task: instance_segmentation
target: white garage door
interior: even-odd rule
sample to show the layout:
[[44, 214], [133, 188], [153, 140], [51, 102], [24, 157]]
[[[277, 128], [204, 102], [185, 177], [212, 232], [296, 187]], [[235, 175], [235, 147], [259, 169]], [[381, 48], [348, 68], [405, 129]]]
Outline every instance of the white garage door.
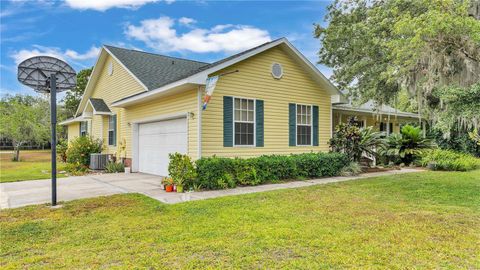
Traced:
[[177, 119], [141, 124], [139, 126], [139, 154], [139, 171], [141, 172], [158, 175], [166, 176], [168, 175], [169, 153], [173, 153], [178, 152], [183, 154], [187, 154], [187, 123], [186, 118]]

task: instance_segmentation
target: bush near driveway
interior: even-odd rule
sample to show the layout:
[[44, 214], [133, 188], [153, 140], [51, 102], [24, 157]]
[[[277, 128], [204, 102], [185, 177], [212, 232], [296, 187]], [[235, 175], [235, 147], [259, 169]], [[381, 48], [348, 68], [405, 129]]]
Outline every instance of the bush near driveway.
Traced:
[[76, 164], [80, 166], [88, 167], [90, 162], [90, 154], [95, 153], [100, 153], [102, 150], [102, 141], [99, 139], [95, 139], [89, 136], [80, 136], [71, 141], [66, 152], [66, 159], [69, 164]]
[[272, 181], [302, 178], [312, 178], [339, 175], [342, 168], [349, 164], [349, 159], [345, 154], [339, 153], [306, 153], [286, 156], [276, 155], [266, 155], [254, 158], [249, 158], [245, 159], [237, 158], [233, 159], [227, 158], [212, 157], [199, 159], [196, 163], [198, 179], [197, 180], [203, 188], [212, 189], [217, 189], [232, 188], [238, 185], [257, 185]]
[[425, 153], [420, 162], [422, 166], [428, 167], [433, 170], [459, 171], [467, 171], [476, 169], [480, 167], [480, 159], [473, 156], [469, 154], [461, 153], [450, 150], [443, 150], [437, 149]]

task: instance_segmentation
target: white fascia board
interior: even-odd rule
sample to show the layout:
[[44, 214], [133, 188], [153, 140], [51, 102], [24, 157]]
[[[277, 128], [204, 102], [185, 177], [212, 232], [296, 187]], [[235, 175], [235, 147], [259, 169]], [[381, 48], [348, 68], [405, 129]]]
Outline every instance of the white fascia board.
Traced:
[[82, 122], [84, 119], [81, 117], [78, 117], [74, 118], [68, 119], [59, 123], [59, 125], [66, 125], [76, 122]]
[[314, 73], [319, 79], [327, 84], [327, 88], [328, 92], [332, 95], [338, 95], [343, 96], [343, 94], [337, 89], [335, 85], [332, 84], [330, 80], [323, 75], [316, 67], [316, 66], [311, 63], [307, 58], [286, 39], [281, 39], [289, 48], [292, 51], [296, 54], [298, 58], [300, 58]]
[[191, 83], [192, 84], [205, 85], [206, 80], [209, 75], [215, 72], [226, 68], [251, 57], [281, 44], [286, 44], [290, 50], [310, 68], [320, 81], [326, 82], [328, 92], [333, 95], [343, 95], [323, 74], [290, 43], [284, 38], [279, 39], [279, 40], [263, 46], [225, 62], [214, 66], [210, 68], [180, 80], [161, 87], [156, 89], [151, 90], [124, 100], [112, 103], [112, 106], [123, 106], [133, 102], [137, 102], [145, 98], [167, 91], [172, 88], [177, 87], [183, 84]]
[[[180, 80], [166, 85], [157, 89], [148, 91], [142, 93], [131, 97], [124, 100], [116, 101], [111, 104], [112, 107], [122, 107], [134, 104], [135, 103], [143, 101], [146, 99], [151, 98], [165, 94], [180, 87], [188, 85], [199, 85], [199, 83], [193, 82], [190, 81], [189, 78], [185, 78], [187, 79]], [[203, 82], [204, 86], [206, 78]]]
[[396, 112], [390, 112], [380, 111], [376, 112], [372, 110], [355, 108], [348, 108], [336, 106], [332, 106], [333, 109], [335, 110], [350, 111], [354, 112], [371, 113], [376, 113], [384, 115], [388, 115], [389, 114], [395, 116], [395, 115], [404, 117], [417, 118], [419, 117], [419, 114], [410, 113], [404, 112], [400, 112], [394, 113]]
[[115, 59], [132, 77], [144, 88], [144, 90], [148, 91], [148, 88], [132, 73], [119, 59], [104, 46], [103, 48], [109, 53], [111, 57]]
[[348, 103], [348, 99], [343, 95], [341, 94], [337, 94], [335, 95], [331, 95], [331, 101], [332, 105], [339, 104], [344, 104]]
[[86, 96], [89, 96], [90, 94], [93, 82], [91, 81], [96, 81], [96, 77], [98, 72], [98, 65], [102, 57], [101, 58], [104, 48], [102, 48], [99, 53], [96, 61], [92, 71], [90, 77], [87, 82], [82, 98], [76, 111], [75, 116], [77, 116], [80, 112], [81, 110], [83, 113], [83, 109], [81, 109], [84, 105]]

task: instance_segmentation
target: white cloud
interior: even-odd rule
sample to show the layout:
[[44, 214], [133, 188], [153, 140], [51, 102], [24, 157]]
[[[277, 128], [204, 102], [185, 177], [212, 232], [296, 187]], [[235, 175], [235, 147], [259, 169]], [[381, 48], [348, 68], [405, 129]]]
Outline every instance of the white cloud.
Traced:
[[33, 45], [33, 49], [24, 49], [17, 51], [15, 51], [9, 56], [14, 60], [16, 65], [27, 59], [31, 57], [42, 55], [55, 57], [67, 62], [69, 62], [82, 67], [86, 67], [80, 61], [90, 60], [96, 58], [100, 50], [100, 48], [93, 46], [86, 52], [82, 54], [70, 49], [63, 51], [58, 48], [54, 47], [48, 47], [37, 45]]
[[100, 51], [100, 48], [93, 46], [88, 51], [83, 54], [79, 54], [79, 53], [73, 50], [67, 49], [64, 54], [68, 57], [75, 60], [84, 60], [93, 59], [97, 57]]
[[194, 19], [186, 17], [182, 17], [178, 20], [180, 24], [188, 26], [196, 23], [197, 21]]
[[[74, 9], [78, 9], [83, 10], [91, 9], [99, 11], [104, 11], [111, 8], [120, 8], [135, 9], [140, 7], [146, 4], [151, 3], [157, 2], [160, 0], [65, 0], [65, 3], [70, 7]], [[168, 0], [167, 3], [173, 2], [172, 0]]]
[[127, 24], [125, 33], [128, 37], [142, 41], [150, 47], [158, 51], [166, 52], [173, 51], [189, 51], [198, 53], [213, 52], [234, 52], [244, 50], [261, 44], [271, 40], [269, 33], [266, 31], [252, 26], [242, 25], [234, 25], [228, 24], [215, 26], [210, 29], [206, 29], [193, 27], [189, 32], [179, 34], [174, 27], [177, 22], [173, 19], [165, 16], [157, 19], [142, 20], [138, 26]]

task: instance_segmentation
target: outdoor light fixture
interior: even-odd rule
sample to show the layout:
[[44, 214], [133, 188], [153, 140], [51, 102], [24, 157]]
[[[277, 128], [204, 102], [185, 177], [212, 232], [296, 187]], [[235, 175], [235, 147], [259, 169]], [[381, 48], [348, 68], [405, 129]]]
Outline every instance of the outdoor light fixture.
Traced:
[[25, 60], [19, 64], [17, 77], [20, 83], [32, 88], [37, 92], [45, 94], [50, 93], [51, 129], [51, 166], [52, 188], [52, 206], [57, 205], [56, 174], [56, 93], [71, 89], [76, 86], [76, 72], [66, 63], [56, 58], [48, 56], [37, 56]]

